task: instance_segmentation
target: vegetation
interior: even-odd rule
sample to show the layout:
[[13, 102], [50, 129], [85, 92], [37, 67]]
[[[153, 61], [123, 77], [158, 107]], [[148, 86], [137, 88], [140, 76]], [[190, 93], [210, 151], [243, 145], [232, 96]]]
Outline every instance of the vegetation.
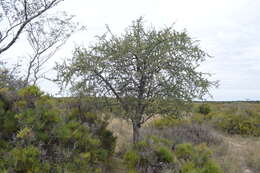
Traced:
[[108, 29], [109, 35], [105, 35], [98, 37], [97, 43], [88, 48], [77, 48], [72, 59], [63, 63], [62, 65], [57, 65], [58, 79], [61, 85], [72, 84], [72, 90], [81, 91], [89, 95], [94, 96], [114, 97], [120, 106], [123, 118], [131, 121], [133, 128], [133, 143], [139, 142], [140, 136], [140, 129], [143, 124], [154, 116], [159, 114], [172, 115], [178, 111], [181, 105], [188, 104], [195, 98], [201, 99], [204, 95], [208, 93], [208, 88], [214, 84], [214, 82], [209, 81], [204, 73], [197, 71], [200, 65], [209, 55], [200, 48], [198, 42], [192, 40], [185, 31], [181, 32], [176, 31], [171, 27], [167, 27], [158, 31], [152, 27], [148, 29], [145, 28], [142, 18], [140, 18], [131, 25], [122, 36], [116, 36]]
[[[27, 55], [28, 64], [23, 67], [18, 65], [9, 69], [4, 61], [0, 60], [0, 172], [7, 173], [111, 173], [245, 173], [260, 173], [260, 109], [259, 102], [193, 102], [207, 95], [210, 87], [216, 84], [208, 79], [209, 75], [198, 71], [200, 65], [210, 56], [201, 49], [198, 41], [193, 40], [185, 31], [176, 31], [172, 26], [157, 30], [153, 27], [149, 28], [145, 26], [142, 18], [137, 19], [126, 29], [125, 33], [119, 36], [112, 33], [107, 26], [107, 33], [99, 37], [96, 43], [86, 48], [76, 48], [72, 59], [65, 61], [56, 67], [58, 75], [56, 82], [60, 84], [61, 90], [69, 85], [71, 97], [57, 98], [47, 95], [36, 86], [38, 80], [44, 77], [43, 66], [78, 28], [78, 24], [73, 22], [73, 17], [64, 13], [54, 14], [50, 11], [63, 0], [0, 0], [0, 58], [15, 45], [19, 38], [26, 38], [30, 48]], [[26, 74], [22, 74], [20, 70], [24, 70]]]
[[201, 104], [199, 107], [199, 113], [206, 115], [209, 114], [211, 110], [209, 105], [207, 104]]
[[[236, 135], [249, 136], [260, 136], [260, 111], [256, 108], [258, 107], [248, 107], [252, 105], [245, 103], [241, 103], [237, 105], [235, 104], [230, 103], [230, 105], [222, 105], [223, 107], [219, 109], [218, 107], [215, 111], [207, 114], [201, 113], [204, 115], [197, 115], [193, 117], [193, 120], [201, 123], [205, 122], [209, 123], [217, 129], [221, 130], [229, 134], [233, 135], [238, 134]], [[213, 106], [217, 106], [217, 104], [215, 105], [211, 105]], [[201, 106], [198, 107], [201, 108]]]
[[[85, 112], [81, 116], [79, 111], [76, 106], [70, 110], [63, 110], [59, 106], [63, 107], [67, 105], [55, 103], [54, 99], [44, 94], [35, 86], [21, 89], [13, 93], [15, 100], [1, 100], [1, 117], [0, 121], [3, 126], [1, 126], [1, 136], [0, 147], [1, 145], [0, 168], [1, 172], [8, 172], [12, 171], [19, 172], [48, 172], [52, 171], [57, 172], [90, 172], [101, 171], [108, 166], [108, 159], [112, 156], [115, 146], [116, 139], [110, 131], [106, 130], [107, 122], [99, 118], [90, 112]], [[1, 96], [6, 97], [11, 91], [2, 89]]]
[[145, 140], [141, 141], [133, 146], [133, 149], [125, 153], [124, 159], [127, 166], [129, 172], [137, 172], [144, 173], [149, 172], [153, 173], [168, 172], [173, 172], [184, 173], [193, 172], [208, 173], [206, 172], [215, 173], [221, 173], [223, 172], [217, 163], [212, 159], [212, 155], [211, 151], [207, 148], [205, 144], [202, 144], [194, 146], [188, 143], [178, 144], [175, 149], [171, 147], [171, 141], [163, 138], [159, 138], [155, 136], [148, 136]]

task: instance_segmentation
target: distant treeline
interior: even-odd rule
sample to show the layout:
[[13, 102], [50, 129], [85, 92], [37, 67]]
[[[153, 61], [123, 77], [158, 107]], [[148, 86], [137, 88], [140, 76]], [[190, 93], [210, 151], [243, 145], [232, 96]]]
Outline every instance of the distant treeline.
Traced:
[[225, 103], [258, 103], [256, 104], [260, 103], [260, 101], [250, 101], [252, 100], [248, 101], [242, 101], [239, 100], [235, 101], [194, 101], [194, 103], [216, 103], [220, 104]]

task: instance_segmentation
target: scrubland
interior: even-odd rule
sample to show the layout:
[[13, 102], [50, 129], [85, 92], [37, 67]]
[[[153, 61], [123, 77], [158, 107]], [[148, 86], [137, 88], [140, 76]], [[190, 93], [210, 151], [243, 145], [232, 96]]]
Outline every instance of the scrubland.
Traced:
[[226, 103], [222, 102], [208, 103], [195, 102], [191, 104], [188, 112], [181, 112], [181, 116], [174, 115], [170, 116], [157, 115], [142, 126], [139, 143], [132, 144], [132, 123], [120, 118], [120, 112], [112, 110], [102, 106], [99, 101], [94, 102], [93, 98], [76, 99], [72, 98], [54, 98], [43, 93], [36, 87], [32, 86], [15, 92], [7, 89], [0, 90], [0, 160], [0, 172], [64, 172], [68, 173], [73, 172], [86, 173], [90, 172], [105, 173], [178, 173], [256, 173], [260, 172], [260, 104], [256, 102], [232, 102]]
[[[192, 113], [179, 119], [175, 118], [170, 118], [158, 116], [146, 123], [142, 130], [142, 137], [149, 136], [156, 136], [171, 141], [172, 145], [180, 143], [189, 143], [195, 145], [205, 144], [211, 150], [213, 159], [221, 168], [224, 173], [256, 173], [260, 172], [260, 135], [259, 131], [260, 127], [260, 103], [256, 102], [211, 102], [205, 103], [195, 102], [192, 107]], [[116, 153], [120, 156], [131, 148], [131, 139], [132, 129], [130, 123], [119, 118], [112, 118], [109, 122], [108, 127], [117, 137]], [[116, 172], [126, 172], [127, 168], [124, 166], [123, 162], [119, 162], [119, 167]], [[204, 112], [205, 106], [208, 110]]]

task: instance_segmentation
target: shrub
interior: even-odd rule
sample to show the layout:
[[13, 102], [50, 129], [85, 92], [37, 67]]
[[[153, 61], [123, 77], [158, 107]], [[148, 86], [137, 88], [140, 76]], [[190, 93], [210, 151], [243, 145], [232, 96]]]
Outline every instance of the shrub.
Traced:
[[154, 136], [147, 136], [144, 140], [137, 144], [129, 151], [125, 153], [124, 159], [126, 166], [127, 164], [128, 171], [135, 171], [141, 173], [147, 173], [145, 172], [154, 173], [172, 172], [181, 173], [217, 173], [223, 173], [220, 167], [216, 164], [212, 158], [212, 153], [206, 145], [207, 144], [194, 145], [187, 143], [179, 144], [172, 150], [169, 140]]
[[48, 163], [44, 164], [43, 165], [40, 161], [40, 155], [41, 153], [37, 147], [32, 146], [28, 146], [23, 148], [17, 147], [16, 147], [10, 151], [10, 160], [14, 161], [15, 162], [15, 166], [13, 168], [15, 172], [41, 172], [48, 171], [49, 166]]
[[131, 151], [126, 152], [124, 156], [124, 160], [126, 164], [129, 169], [135, 169], [135, 168], [137, 165], [140, 159], [140, 157], [138, 153], [134, 150], [129, 150]]
[[260, 115], [256, 114], [248, 114], [242, 113], [244, 114], [232, 113], [228, 113], [222, 112], [224, 113], [220, 113], [212, 119], [213, 124], [218, 128], [229, 134], [237, 134], [247, 136], [260, 136]]
[[18, 91], [18, 95], [21, 97], [25, 97], [23, 98], [28, 97], [39, 97], [43, 95], [44, 93], [41, 91], [40, 90], [37, 86], [28, 86], [30, 87], [23, 88], [19, 90]]
[[172, 151], [167, 147], [163, 146], [161, 146], [156, 150], [156, 154], [158, 158], [158, 161], [163, 162], [169, 163], [173, 162], [174, 159]]
[[175, 151], [177, 157], [180, 159], [189, 160], [192, 158], [193, 158], [194, 150], [194, 149], [192, 145], [188, 143], [183, 143], [185, 144], [181, 144], [177, 145], [176, 149], [176, 153]]
[[212, 158], [212, 153], [209, 149], [205, 144], [201, 144], [196, 146], [191, 145], [191, 144], [186, 143], [184, 144], [179, 144], [176, 148], [176, 154], [178, 158], [178, 159], [182, 159], [186, 161], [183, 164], [181, 169], [181, 173], [187, 172], [188, 173], [223, 173], [222, 169], [220, 167]]
[[[116, 139], [111, 132], [106, 129], [107, 123], [106, 121], [91, 113], [86, 113], [83, 109], [79, 111], [72, 111], [76, 109], [60, 110], [54, 98], [44, 95], [36, 86], [31, 86], [14, 92], [16, 99], [7, 101], [0, 98], [0, 123], [5, 125], [0, 126], [0, 171], [3, 172], [87, 172], [101, 172], [107, 165], [113, 153]], [[87, 115], [91, 114], [91, 118]]]
[[[190, 122], [186, 120], [180, 120], [179, 123], [175, 123], [175, 125], [162, 127], [158, 129], [157, 126], [153, 126], [147, 127], [142, 129], [141, 133], [141, 137], [142, 135], [144, 139], [146, 135], [151, 135], [153, 134], [174, 141], [175, 144], [184, 143], [190, 143], [195, 144], [206, 143], [209, 145], [217, 145], [221, 143], [222, 139], [215, 133], [213, 129], [205, 125], [196, 123], [197, 122]], [[173, 121], [176, 122], [177, 120]]]
[[219, 165], [214, 162], [213, 160], [208, 160], [210, 161], [207, 161], [201, 171], [201, 173], [224, 173], [221, 169]]
[[200, 105], [199, 108], [198, 112], [205, 115], [209, 114], [211, 111], [211, 109], [209, 105], [208, 104], [204, 104], [204, 103]]
[[[146, 140], [141, 141], [133, 146], [131, 150], [125, 154], [124, 159], [125, 163], [128, 167], [128, 171], [134, 171], [142, 173], [150, 172], [153, 173], [162, 172], [167, 168], [171, 167], [174, 163], [174, 157], [173, 152], [170, 147], [170, 145], [166, 144], [169, 142], [165, 139], [161, 139], [155, 136], [151, 136], [144, 139]], [[133, 159], [128, 159], [131, 158]]]

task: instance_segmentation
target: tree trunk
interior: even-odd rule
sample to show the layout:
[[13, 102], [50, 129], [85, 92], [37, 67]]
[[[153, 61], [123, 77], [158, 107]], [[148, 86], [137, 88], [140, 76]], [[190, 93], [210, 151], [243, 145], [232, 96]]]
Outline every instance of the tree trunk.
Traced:
[[139, 123], [134, 122], [133, 125], [133, 144], [135, 144], [140, 141], [140, 129], [141, 127]]

